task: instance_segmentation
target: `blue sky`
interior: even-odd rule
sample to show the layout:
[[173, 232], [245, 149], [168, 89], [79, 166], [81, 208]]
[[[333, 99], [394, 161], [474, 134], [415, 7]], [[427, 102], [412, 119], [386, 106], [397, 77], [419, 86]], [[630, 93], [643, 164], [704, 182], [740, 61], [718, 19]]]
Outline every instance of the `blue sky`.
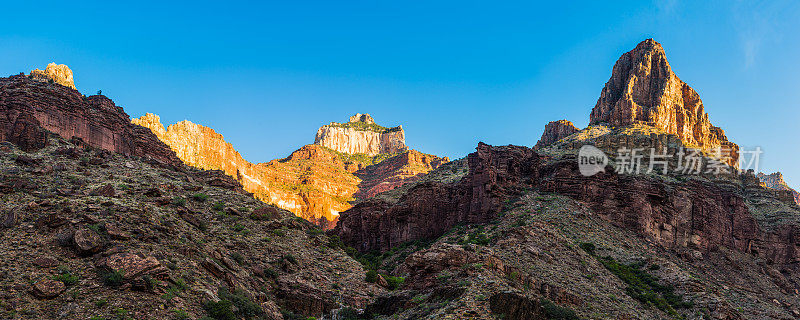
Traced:
[[134, 3], [17, 1], [4, 4], [4, 21], [0, 33], [0, 75], [8, 75], [43, 67], [51, 60], [71, 66], [79, 91], [89, 95], [101, 90], [135, 118], [149, 111], [160, 115], [166, 125], [185, 119], [215, 128], [251, 162], [262, 162], [285, 156], [302, 145], [312, 143], [317, 127], [332, 121], [345, 121], [352, 113], [370, 113], [384, 126], [404, 125], [408, 145], [421, 151], [458, 158], [474, 150], [476, 143], [534, 145], [546, 122], [566, 118], [583, 128], [616, 59], [640, 41], [651, 37], [662, 43], [675, 73], [700, 93], [713, 124], [725, 129], [729, 139], [745, 147], [762, 146], [762, 171], [782, 171], [792, 186], [800, 186], [800, 143], [800, 5], [796, 2], [695, 1], [559, 2], [401, 1], [393, 2], [289, 1], [273, 2], [140, 2]]

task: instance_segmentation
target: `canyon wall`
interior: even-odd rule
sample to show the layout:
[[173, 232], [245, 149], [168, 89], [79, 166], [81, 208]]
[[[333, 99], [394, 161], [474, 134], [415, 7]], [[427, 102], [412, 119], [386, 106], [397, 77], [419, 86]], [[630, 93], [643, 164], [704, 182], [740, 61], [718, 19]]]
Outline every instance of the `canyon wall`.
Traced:
[[[188, 165], [206, 170], [221, 170], [238, 180], [246, 190], [261, 200], [287, 210], [326, 229], [332, 228], [338, 220], [340, 212], [350, 208], [352, 202], [370, 197], [380, 192], [390, 190], [411, 181], [448, 161], [448, 159], [425, 154], [404, 147], [392, 149], [401, 153], [381, 153], [373, 155], [338, 152], [322, 145], [305, 145], [285, 158], [257, 164], [246, 161], [222, 135], [207, 127], [184, 120], [165, 128], [157, 115], [147, 114], [131, 122], [150, 129]], [[374, 125], [374, 120], [368, 115], [357, 114], [350, 119], [362, 125]], [[342, 135], [342, 139], [359, 139], [369, 131], [361, 130], [357, 135]], [[358, 141], [354, 142], [345, 141], [342, 145], [360, 145]]]

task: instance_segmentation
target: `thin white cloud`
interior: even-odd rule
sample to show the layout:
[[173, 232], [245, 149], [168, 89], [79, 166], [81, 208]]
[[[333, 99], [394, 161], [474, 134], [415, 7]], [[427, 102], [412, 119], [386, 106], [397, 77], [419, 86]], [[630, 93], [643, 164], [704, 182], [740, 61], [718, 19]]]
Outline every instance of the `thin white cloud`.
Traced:
[[756, 63], [760, 52], [763, 46], [780, 41], [786, 28], [787, 19], [797, 19], [798, 6], [796, 2], [791, 0], [777, 1], [756, 1], [738, 0], [732, 4], [732, 15], [744, 59], [745, 65], [748, 68]]

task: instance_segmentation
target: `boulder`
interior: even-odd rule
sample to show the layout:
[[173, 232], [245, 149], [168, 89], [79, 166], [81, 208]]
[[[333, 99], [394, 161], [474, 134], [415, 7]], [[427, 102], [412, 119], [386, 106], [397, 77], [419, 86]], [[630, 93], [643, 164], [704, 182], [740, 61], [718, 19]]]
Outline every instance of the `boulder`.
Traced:
[[54, 298], [58, 296], [66, 290], [66, 286], [62, 282], [54, 280], [48, 279], [43, 279], [38, 281], [33, 285], [32, 292], [35, 297], [42, 299], [50, 299]]
[[115, 195], [115, 190], [111, 184], [105, 184], [99, 187], [98, 187], [91, 192], [90, 195], [93, 196], [114, 197]]
[[93, 254], [99, 252], [102, 248], [104, 243], [102, 237], [96, 232], [88, 228], [83, 228], [76, 231], [73, 236], [73, 240], [78, 251], [83, 254]]

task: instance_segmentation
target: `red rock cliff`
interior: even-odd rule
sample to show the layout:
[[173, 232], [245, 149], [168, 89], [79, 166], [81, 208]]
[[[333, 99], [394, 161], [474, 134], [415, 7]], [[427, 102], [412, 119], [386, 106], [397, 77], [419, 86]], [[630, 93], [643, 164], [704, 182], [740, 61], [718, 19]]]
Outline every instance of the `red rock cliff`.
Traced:
[[44, 147], [47, 143], [46, 132], [52, 132], [67, 139], [76, 138], [91, 146], [129, 155], [134, 155], [152, 159], [169, 164], [180, 164], [181, 162], [170, 149], [148, 130], [130, 123], [130, 117], [111, 100], [101, 95], [85, 97], [76, 90], [59, 84], [40, 81], [21, 75], [0, 79], [0, 140], [8, 140], [29, 151]]

